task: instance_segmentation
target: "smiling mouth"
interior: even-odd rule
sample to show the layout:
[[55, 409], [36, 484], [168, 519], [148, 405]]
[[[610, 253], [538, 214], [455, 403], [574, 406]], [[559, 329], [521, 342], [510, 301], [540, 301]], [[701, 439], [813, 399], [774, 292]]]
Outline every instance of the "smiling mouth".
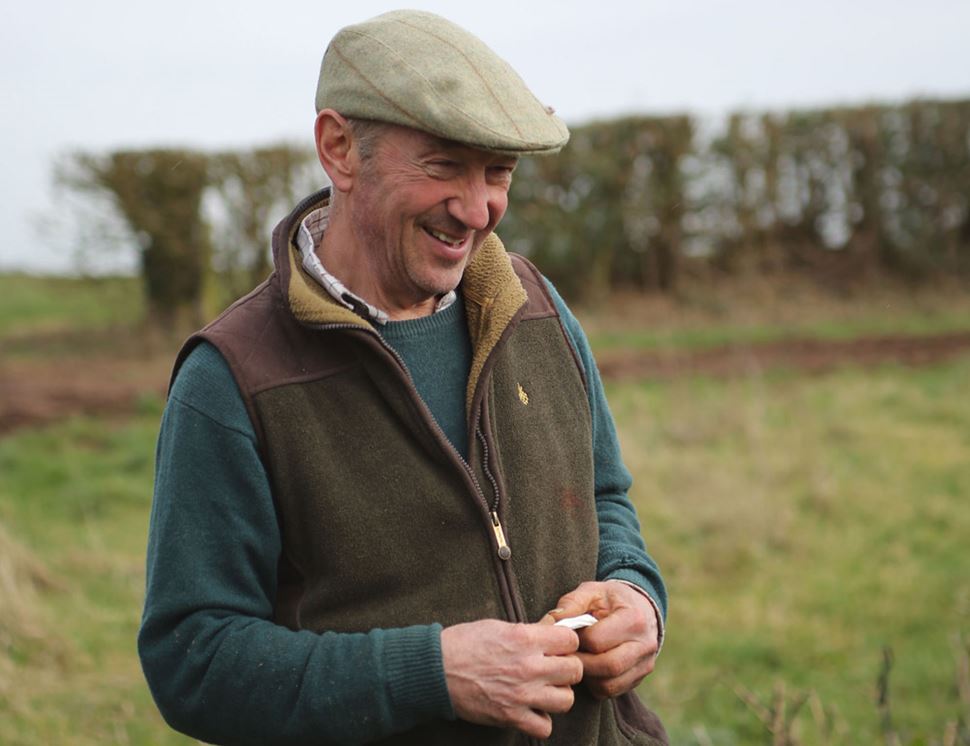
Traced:
[[424, 229], [426, 233], [440, 242], [445, 244], [452, 248], [457, 249], [462, 247], [466, 241], [468, 237], [466, 236], [456, 238], [440, 231], [426, 227]]

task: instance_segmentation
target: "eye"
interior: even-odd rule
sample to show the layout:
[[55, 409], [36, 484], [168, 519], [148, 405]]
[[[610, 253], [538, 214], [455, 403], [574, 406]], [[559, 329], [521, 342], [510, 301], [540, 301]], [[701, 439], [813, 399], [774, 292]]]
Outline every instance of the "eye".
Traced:
[[488, 168], [489, 179], [500, 184], [509, 184], [512, 179], [512, 175], [515, 169], [515, 164], [495, 164]]
[[437, 158], [426, 162], [426, 168], [431, 175], [436, 177], [443, 178], [453, 175], [459, 168], [459, 164], [453, 160], [445, 158]]

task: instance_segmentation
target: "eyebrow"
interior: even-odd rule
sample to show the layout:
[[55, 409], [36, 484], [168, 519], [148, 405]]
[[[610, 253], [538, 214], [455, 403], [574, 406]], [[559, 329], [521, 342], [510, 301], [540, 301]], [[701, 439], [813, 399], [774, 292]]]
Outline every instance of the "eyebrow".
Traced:
[[470, 150], [487, 154], [497, 160], [503, 160], [508, 159], [512, 164], [517, 165], [519, 161], [519, 156], [511, 153], [494, 152], [475, 147], [450, 139], [441, 138], [430, 133], [422, 133], [426, 140], [426, 147], [422, 149], [421, 156], [426, 157], [432, 154], [436, 151], [442, 151], [449, 152]]

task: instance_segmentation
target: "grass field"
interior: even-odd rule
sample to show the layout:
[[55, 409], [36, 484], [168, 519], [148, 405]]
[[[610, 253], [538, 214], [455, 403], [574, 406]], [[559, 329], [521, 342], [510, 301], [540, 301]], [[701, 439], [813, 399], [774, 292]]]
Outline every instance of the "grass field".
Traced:
[[[733, 290], [715, 288], [687, 293], [676, 301], [662, 298], [622, 295], [599, 307], [578, 312], [595, 350], [604, 352], [616, 349], [697, 349], [732, 343], [756, 343], [796, 337], [823, 339], [849, 339], [866, 335], [931, 334], [970, 330], [970, 293], [960, 286], [911, 289], [896, 287], [875, 287], [853, 295], [832, 295], [813, 285], [799, 284], [786, 289], [760, 283]], [[138, 279], [116, 277], [81, 279], [0, 274], [0, 343], [20, 342], [28, 335], [63, 332], [91, 332], [139, 322], [144, 312]], [[214, 307], [208, 310], [213, 316], [221, 309]]]
[[140, 281], [136, 278], [105, 277], [82, 280], [60, 277], [48, 277], [19, 274], [0, 274], [0, 339], [38, 333], [98, 329], [139, 319], [143, 312], [140, 291]]
[[0, 743], [26, 746], [36, 744], [141, 744], [184, 743], [188, 740], [169, 734], [154, 708], [138, 667], [134, 642], [139, 619], [144, 579], [144, 552], [152, 474], [154, 443], [161, 403], [144, 402], [144, 410], [123, 423], [91, 419], [71, 421], [37, 431], [24, 431], [0, 441], [0, 525], [5, 532], [0, 557], [5, 570], [0, 590]]
[[657, 673], [643, 691], [667, 717], [676, 744], [751, 744], [772, 742], [738, 692], [751, 691], [768, 702], [777, 683], [786, 686], [789, 703], [801, 695], [813, 695], [794, 725], [804, 744], [873, 744], [881, 742], [876, 687], [884, 646], [892, 649], [895, 661], [890, 680], [892, 715], [904, 743], [942, 743], [947, 722], [970, 715], [957, 693], [956, 636], [970, 637], [970, 358], [922, 371], [889, 366], [806, 378], [791, 374], [727, 382], [698, 379], [662, 384], [627, 384], [610, 391], [627, 457], [638, 483], [637, 501], [646, 536], [663, 563], [671, 594], [670, 635]]
[[603, 305], [580, 314], [591, 343], [597, 351], [632, 350], [694, 350], [732, 344], [755, 344], [790, 339], [846, 340], [866, 336], [929, 335], [970, 330], [970, 294], [964, 286], [944, 286], [913, 288], [878, 283], [850, 294], [834, 294], [808, 282], [771, 282], [751, 280], [743, 283], [684, 291], [676, 301], [648, 296], [622, 295]]
[[[876, 698], [884, 648], [892, 648], [894, 663], [889, 679], [891, 718], [900, 746], [961, 744], [947, 725], [970, 717], [958, 687], [957, 638], [970, 639], [970, 357], [928, 368], [845, 369], [825, 375], [768, 372], [724, 381], [698, 377], [665, 382], [626, 382], [608, 386], [627, 460], [637, 479], [635, 497], [649, 545], [665, 571], [672, 598], [667, 641], [656, 671], [640, 693], [661, 713], [676, 745], [773, 744], [772, 736], [746, 698], [786, 702], [794, 739], [776, 744], [885, 744]], [[171, 744], [191, 742], [170, 732], [159, 719], [142, 679], [134, 648], [143, 588], [143, 553], [150, 501], [153, 448], [162, 401], [148, 397], [127, 417], [73, 419], [38, 429], [21, 429], [0, 440], [0, 744]], [[70, 286], [55, 286], [56, 297], [32, 299], [30, 314], [10, 301], [0, 301], [0, 339], [31, 329], [89, 328], [111, 322], [87, 301], [71, 300]], [[726, 314], [719, 326], [728, 337], [739, 317]], [[943, 308], [928, 318], [950, 319]]]

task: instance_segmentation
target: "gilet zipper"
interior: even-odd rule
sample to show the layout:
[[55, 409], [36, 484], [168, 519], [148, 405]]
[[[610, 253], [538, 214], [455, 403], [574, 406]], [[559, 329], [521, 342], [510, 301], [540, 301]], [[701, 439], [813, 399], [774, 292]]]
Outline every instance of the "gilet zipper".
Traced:
[[[475, 420], [474, 432], [482, 447], [482, 469], [492, 487], [494, 496], [493, 501], [489, 503], [472, 468], [447, 437], [431, 411], [419, 396], [417, 396], [430, 420], [444, 441], [463, 466], [475, 487], [478, 495], [488, 511], [496, 541], [498, 557], [502, 560], [502, 573], [508, 586], [511, 606], [508, 611], [513, 621], [526, 621], [524, 611], [520, 610], [510, 567], [511, 549], [508, 544], [499, 517], [501, 493], [498, 483], [489, 466], [489, 448], [487, 440], [477, 420], [477, 415], [473, 413]], [[375, 332], [371, 331], [381, 344], [396, 359], [407, 376], [412, 389], [416, 394], [416, 388], [408, 368], [400, 355]], [[537, 739], [527, 737], [527, 746], [541, 746]], [[354, 327], [366, 332], [362, 327]]]
[[[483, 470], [493, 490], [494, 500], [489, 503], [471, 465], [457, 450], [445, 434], [442, 428], [428, 406], [419, 395], [409, 370], [402, 357], [373, 329], [354, 324], [330, 324], [306, 325], [311, 328], [322, 331], [333, 330], [347, 330], [360, 332], [371, 337], [397, 362], [405, 376], [411, 391], [442, 441], [462, 466], [478, 498], [488, 513], [496, 544], [496, 552], [501, 561], [501, 573], [507, 586], [510, 604], [506, 611], [513, 622], [527, 621], [524, 611], [520, 610], [510, 565], [511, 549], [507, 542], [499, 516], [501, 493], [498, 483], [489, 466], [489, 449], [487, 440], [477, 420], [477, 413], [471, 413], [475, 423], [474, 432], [482, 447], [482, 464]], [[527, 746], [541, 746], [537, 739], [527, 737]]]
[[494, 499], [489, 502], [473, 469], [466, 459], [457, 450], [445, 434], [442, 428], [426, 404], [417, 392], [413, 379], [404, 360], [376, 331], [354, 324], [337, 324], [307, 325], [319, 331], [338, 330], [358, 331], [371, 337], [394, 358], [404, 373], [409, 385], [440, 438], [462, 466], [470, 481], [478, 498], [488, 513], [491, 526], [496, 542], [496, 554], [502, 561], [508, 561], [511, 556], [511, 550], [506, 539], [499, 515], [500, 491], [496, 480], [488, 466], [489, 451], [487, 442], [483, 433], [476, 423], [475, 432], [483, 448], [483, 470], [493, 489]]

